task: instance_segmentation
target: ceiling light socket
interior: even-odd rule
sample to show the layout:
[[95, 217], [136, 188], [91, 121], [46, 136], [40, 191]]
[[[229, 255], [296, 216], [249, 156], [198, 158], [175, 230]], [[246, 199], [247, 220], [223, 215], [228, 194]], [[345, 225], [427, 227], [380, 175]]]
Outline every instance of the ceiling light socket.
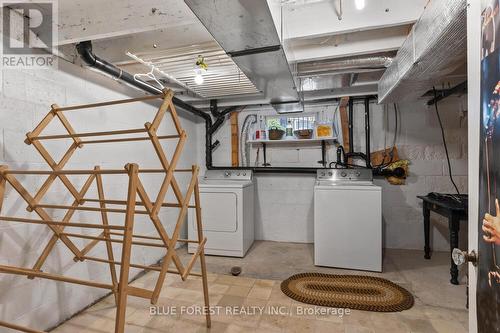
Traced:
[[366, 6], [365, 0], [355, 0], [355, 6], [357, 10], [362, 10], [365, 8], [365, 4]]

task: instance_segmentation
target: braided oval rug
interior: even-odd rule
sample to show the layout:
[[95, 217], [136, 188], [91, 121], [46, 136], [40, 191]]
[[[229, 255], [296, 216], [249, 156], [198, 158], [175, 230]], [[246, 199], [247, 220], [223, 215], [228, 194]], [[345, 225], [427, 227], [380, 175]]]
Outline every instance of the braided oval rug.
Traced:
[[314, 305], [341, 308], [346, 308], [369, 311], [380, 312], [396, 312], [406, 310], [412, 307], [414, 303], [414, 298], [407, 290], [388, 280], [381, 278], [368, 276], [348, 275], [336, 275], [317, 273], [303, 273], [292, 276], [281, 283], [281, 290], [289, 297], [300, 302]]

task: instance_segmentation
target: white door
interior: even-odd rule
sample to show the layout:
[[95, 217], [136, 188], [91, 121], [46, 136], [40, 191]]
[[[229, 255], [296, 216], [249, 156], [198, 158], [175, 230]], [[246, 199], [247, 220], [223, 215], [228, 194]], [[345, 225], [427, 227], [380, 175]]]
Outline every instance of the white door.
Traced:
[[[469, 279], [469, 332], [500, 333], [500, 268], [498, 267], [500, 251], [500, 239], [495, 238], [494, 228], [489, 233], [482, 230], [483, 219], [487, 213], [499, 218], [487, 218], [492, 222], [500, 220], [500, 214], [495, 207], [495, 200], [500, 198], [500, 161], [498, 157], [500, 153], [500, 119], [491, 105], [500, 102], [500, 97], [495, 91], [500, 79], [500, 31], [499, 0], [468, 0], [468, 111], [469, 205], [469, 258], [472, 262], [468, 263]], [[470, 254], [477, 254], [476, 261]], [[500, 232], [500, 221], [498, 225]]]

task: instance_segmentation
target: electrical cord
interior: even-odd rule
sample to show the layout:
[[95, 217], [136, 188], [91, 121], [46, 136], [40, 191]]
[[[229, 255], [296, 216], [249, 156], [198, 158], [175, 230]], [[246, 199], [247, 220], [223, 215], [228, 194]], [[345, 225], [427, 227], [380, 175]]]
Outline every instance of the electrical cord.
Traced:
[[330, 162], [329, 165], [330, 170], [332, 167], [332, 165], [335, 165], [334, 169], [346, 169], [350, 168], [355, 169], [371, 169], [373, 170], [375, 168], [372, 168], [360, 165], [345, 163]]
[[445, 134], [438, 107], [437, 94], [435, 87], [433, 87], [433, 91], [435, 100], [434, 107], [435, 105], [435, 111], [437, 116], [441, 131], [442, 139], [445, 150], [446, 155], [449, 174], [449, 177], [459, 197], [461, 195], [459, 190], [453, 178], [452, 173], [451, 163], [450, 161], [448, 149], [445, 137]]

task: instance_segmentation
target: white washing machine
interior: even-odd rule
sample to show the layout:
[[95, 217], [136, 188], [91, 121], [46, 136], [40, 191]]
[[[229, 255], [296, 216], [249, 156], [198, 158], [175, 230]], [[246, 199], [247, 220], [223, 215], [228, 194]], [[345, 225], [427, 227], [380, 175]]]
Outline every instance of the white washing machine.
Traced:
[[[202, 216], [203, 231], [207, 241], [204, 254], [237, 257], [244, 257], [246, 253], [254, 241], [254, 190], [253, 175], [251, 170], [208, 170], [199, 185]], [[189, 239], [196, 239], [197, 233], [195, 209], [189, 209], [188, 216], [188, 231]], [[188, 252], [193, 254], [196, 250], [197, 244], [188, 244]]]
[[314, 257], [315, 265], [340, 268], [382, 272], [382, 202], [381, 187], [373, 185], [372, 171], [368, 169], [319, 169], [317, 175], [317, 181], [314, 191]]

